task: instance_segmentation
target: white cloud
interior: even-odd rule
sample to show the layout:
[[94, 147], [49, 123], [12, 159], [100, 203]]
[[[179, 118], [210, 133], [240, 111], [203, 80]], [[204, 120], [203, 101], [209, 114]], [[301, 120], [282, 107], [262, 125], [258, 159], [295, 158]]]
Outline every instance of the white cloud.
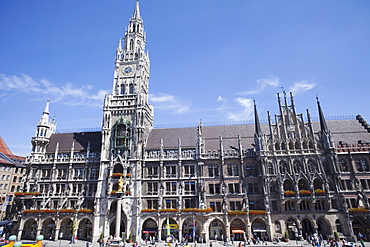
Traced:
[[177, 98], [173, 95], [169, 95], [164, 93], [159, 93], [157, 94], [150, 94], [149, 96], [149, 100], [155, 105], [155, 109], [166, 111], [168, 111], [173, 114], [180, 114], [188, 112], [190, 108], [190, 104], [181, 101], [181, 100]]
[[304, 92], [312, 89], [317, 86], [316, 83], [310, 83], [306, 81], [301, 81], [294, 84], [294, 85], [290, 87], [290, 91], [295, 95], [299, 95], [304, 93]]
[[246, 92], [242, 92], [239, 94], [246, 95], [251, 95], [259, 93], [268, 87], [277, 88], [275, 87], [279, 86], [279, 77], [277, 76], [271, 75], [267, 78], [261, 79], [256, 80], [257, 84], [255, 88], [255, 89]]
[[253, 109], [254, 111], [253, 105], [254, 107], [253, 100], [248, 98], [243, 98], [239, 97], [235, 99], [235, 100], [241, 109], [236, 110], [232, 112], [228, 112], [228, 119], [231, 120], [237, 121], [250, 119], [250, 118], [253, 114]]
[[220, 96], [218, 96], [217, 101], [217, 102], [221, 102], [226, 101], [226, 99]]
[[90, 85], [86, 85], [79, 87], [77, 87], [71, 83], [65, 83], [64, 85], [60, 86], [55, 85], [51, 82], [45, 79], [34, 79], [30, 76], [22, 73], [22, 76], [10, 75], [12, 76], [7, 76], [3, 74], [0, 74], [0, 90], [7, 92], [7, 95], [11, 94], [15, 95], [23, 93], [23, 95], [27, 94], [30, 99], [39, 99], [41, 95], [44, 98], [49, 98], [54, 102], [63, 100], [61, 103], [71, 105], [77, 105], [96, 106], [101, 107], [104, 97], [108, 92], [104, 90], [100, 90], [96, 92], [93, 92], [93, 87]]

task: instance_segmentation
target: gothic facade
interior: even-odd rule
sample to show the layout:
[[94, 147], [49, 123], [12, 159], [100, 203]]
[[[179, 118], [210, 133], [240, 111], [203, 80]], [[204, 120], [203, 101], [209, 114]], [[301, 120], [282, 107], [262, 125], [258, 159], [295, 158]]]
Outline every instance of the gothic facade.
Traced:
[[256, 236], [270, 238], [281, 237], [287, 233], [291, 239], [317, 233], [326, 238], [337, 233], [339, 237], [350, 239], [361, 232], [369, 241], [370, 151], [370, 135], [367, 123], [359, 116], [355, 119], [326, 121], [319, 101], [317, 99], [318, 121], [313, 121], [308, 110], [305, 114], [297, 113], [293, 95], [278, 95], [278, 113], [272, 116], [268, 112], [268, 124], [260, 124], [257, 108], [255, 104], [255, 123], [249, 125], [205, 126], [201, 123], [196, 127], [159, 129], [153, 128], [154, 110], [148, 102], [148, 90], [150, 62], [145, 46], [146, 38], [137, 0], [134, 14], [130, 20], [122, 44], [120, 39], [116, 52], [112, 93], [105, 97], [101, 132], [56, 133], [56, 121], [49, 118], [49, 101], [46, 106], [32, 141], [33, 151], [26, 161], [28, 173], [23, 192], [18, 198], [21, 217], [17, 223], [19, 238], [32, 239], [39, 234], [56, 239], [70, 239], [75, 236], [81, 239], [95, 241], [101, 236], [113, 235], [127, 239], [166, 238], [169, 234], [180, 239], [186, 238], [191, 241], [227, 238], [239, 240]]

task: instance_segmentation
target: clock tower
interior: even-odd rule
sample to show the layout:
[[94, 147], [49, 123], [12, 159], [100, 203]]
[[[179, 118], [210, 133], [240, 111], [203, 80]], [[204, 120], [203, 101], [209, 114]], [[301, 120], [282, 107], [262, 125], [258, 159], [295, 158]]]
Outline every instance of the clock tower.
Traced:
[[[148, 88], [150, 64], [148, 53], [145, 48], [146, 40], [146, 35], [144, 31], [143, 21], [140, 15], [139, 2], [136, 0], [136, 6], [125, 33], [124, 38], [120, 39], [116, 50], [112, 93], [105, 96], [103, 110], [102, 141], [100, 171], [97, 191], [101, 192], [96, 201], [96, 211], [100, 213], [96, 215], [95, 227], [102, 232], [109, 232], [114, 235], [120, 236], [123, 231], [128, 236], [132, 230], [133, 234], [139, 226], [138, 216], [140, 211], [140, 186], [141, 170], [144, 148], [153, 125], [153, 108], [148, 102]], [[111, 226], [107, 225], [108, 219], [113, 216], [108, 213], [115, 207], [122, 208], [122, 216], [121, 210], [117, 209], [115, 232], [110, 232]], [[116, 196], [110, 196], [117, 191]], [[116, 176], [120, 173], [120, 178]]]
[[120, 39], [116, 51], [113, 85], [112, 94], [106, 96], [104, 103], [103, 134], [102, 139], [103, 143], [102, 152], [102, 160], [109, 160], [116, 157], [136, 159], [140, 159], [142, 152], [142, 147], [145, 143], [153, 123], [153, 107], [148, 104], [148, 87], [150, 63], [147, 51], [145, 50], [146, 36], [144, 30], [143, 21], [140, 15], [139, 3], [137, 0], [134, 13], [129, 22], [124, 38]]

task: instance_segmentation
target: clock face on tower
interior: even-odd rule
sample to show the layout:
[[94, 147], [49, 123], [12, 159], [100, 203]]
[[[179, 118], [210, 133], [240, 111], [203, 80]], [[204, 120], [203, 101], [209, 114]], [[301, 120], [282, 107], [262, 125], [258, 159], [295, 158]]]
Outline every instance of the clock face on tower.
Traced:
[[126, 75], [131, 75], [134, 71], [134, 67], [131, 65], [127, 65], [125, 66], [124, 66], [123, 70], [123, 74]]

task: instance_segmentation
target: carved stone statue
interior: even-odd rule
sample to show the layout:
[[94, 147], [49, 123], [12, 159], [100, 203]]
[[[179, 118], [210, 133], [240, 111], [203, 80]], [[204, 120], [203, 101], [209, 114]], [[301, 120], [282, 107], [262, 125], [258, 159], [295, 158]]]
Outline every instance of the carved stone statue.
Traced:
[[121, 177], [123, 176], [121, 176], [118, 182], [118, 191], [116, 192], [123, 192], [124, 183], [124, 179]]

